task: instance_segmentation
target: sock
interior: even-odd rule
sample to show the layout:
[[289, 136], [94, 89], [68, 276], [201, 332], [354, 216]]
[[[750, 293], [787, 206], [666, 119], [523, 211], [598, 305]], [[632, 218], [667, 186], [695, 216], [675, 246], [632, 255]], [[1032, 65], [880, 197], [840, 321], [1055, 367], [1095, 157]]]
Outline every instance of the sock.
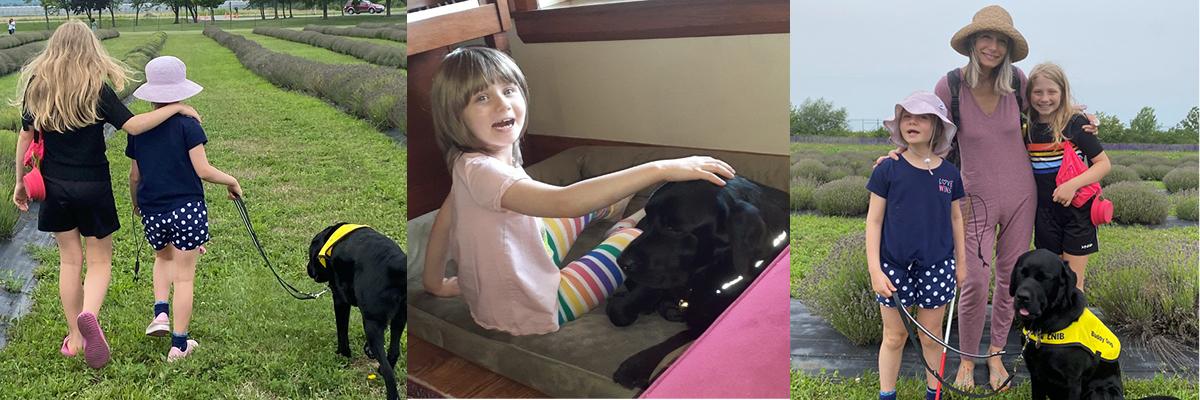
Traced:
[[[932, 400], [936, 399], [937, 393], [936, 389], [927, 387], [927, 390], [925, 396], [926, 400]], [[944, 391], [943, 394], [942, 398], [944, 399], [946, 398], [946, 394]]]
[[885, 392], [880, 391], [879, 399], [882, 400], [895, 400], [897, 399], [896, 392], [894, 389], [893, 391]]
[[182, 351], [186, 351], [187, 347], [188, 333], [179, 334], [179, 333], [172, 332], [172, 347], [180, 349]]
[[156, 301], [153, 307], [154, 310], [153, 315], [155, 317], [161, 313], [166, 313], [169, 317], [169, 304], [165, 301]]

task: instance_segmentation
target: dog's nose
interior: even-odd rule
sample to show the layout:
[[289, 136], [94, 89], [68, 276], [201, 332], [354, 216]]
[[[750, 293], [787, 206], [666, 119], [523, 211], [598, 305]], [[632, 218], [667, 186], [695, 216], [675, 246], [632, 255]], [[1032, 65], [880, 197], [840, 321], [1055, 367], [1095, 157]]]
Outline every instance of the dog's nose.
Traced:
[[1018, 292], [1014, 297], [1015, 302], [1025, 303], [1029, 303], [1030, 297], [1027, 293], [1022, 292]]

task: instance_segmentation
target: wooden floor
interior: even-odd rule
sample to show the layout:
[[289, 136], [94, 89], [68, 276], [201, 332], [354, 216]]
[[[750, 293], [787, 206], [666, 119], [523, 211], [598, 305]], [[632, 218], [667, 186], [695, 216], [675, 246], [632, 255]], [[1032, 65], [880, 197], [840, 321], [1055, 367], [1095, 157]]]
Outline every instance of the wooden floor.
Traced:
[[544, 398], [549, 396], [499, 375], [413, 336], [408, 336], [407, 359], [408, 374], [429, 385], [435, 390], [456, 398]]

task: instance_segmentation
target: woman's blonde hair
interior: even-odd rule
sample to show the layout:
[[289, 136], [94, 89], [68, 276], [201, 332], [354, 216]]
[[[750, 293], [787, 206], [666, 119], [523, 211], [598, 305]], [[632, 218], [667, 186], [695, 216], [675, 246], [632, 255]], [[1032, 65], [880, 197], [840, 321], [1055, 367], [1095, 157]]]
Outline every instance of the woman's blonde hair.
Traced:
[[[1062, 68], [1056, 64], [1049, 62], [1045, 62], [1035, 66], [1029, 75], [1026, 87], [1025, 99], [1032, 99], [1033, 83], [1036, 78], [1041, 78], [1049, 80], [1058, 86], [1060, 91], [1060, 100], [1059, 107], [1048, 116], [1049, 124], [1055, 144], [1060, 144], [1064, 138], [1063, 132], [1076, 113], [1072, 98], [1068, 80]], [[1036, 121], [1040, 118], [1037, 111], [1032, 105], [1029, 109], [1030, 121]]]
[[110, 80], [117, 91], [123, 90], [133, 72], [125, 64], [110, 57], [90, 28], [80, 20], [71, 20], [58, 27], [48, 41], [45, 49], [31, 60], [21, 71], [17, 94], [12, 103], [33, 116], [33, 129], [48, 132], [66, 132], [94, 124], [100, 119], [97, 111], [102, 84]]
[[[1011, 39], [1005, 35], [994, 31], [986, 31], [972, 35], [968, 40], [969, 56], [969, 62], [967, 66], [963, 71], [963, 78], [969, 87], [973, 88], [977, 86], [982, 78], [983, 73], [981, 65], [975, 54], [975, 43], [979, 36], [985, 33], [989, 33], [1008, 44], [1011, 45]], [[1006, 51], [1005, 55], [1000, 65], [995, 68], [991, 73], [995, 78], [993, 91], [1001, 96], [1014, 92], [1016, 88], [1011, 87], [1012, 77], [1013, 71], [1010, 52]]]
[[[508, 83], [516, 85], [528, 103], [529, 91], [524, 75], [516, 64], [507, 54], [494, 49], [482, 47], [463, 47], [450, 52], [443, 60], [440, 68], [433, 78], [431, 98], [432, 114], [437, 142], [450, 169], [462, 153], [478, 152], [491, 153], [497, 149], [490, 149], [473, 134], [462, 119], [462, 113], [474, 94], [496, 83]], [[522, 163], [520, 145], [529, 124], [525, 124], [512, 148], [512, 156], [517, 167]]]

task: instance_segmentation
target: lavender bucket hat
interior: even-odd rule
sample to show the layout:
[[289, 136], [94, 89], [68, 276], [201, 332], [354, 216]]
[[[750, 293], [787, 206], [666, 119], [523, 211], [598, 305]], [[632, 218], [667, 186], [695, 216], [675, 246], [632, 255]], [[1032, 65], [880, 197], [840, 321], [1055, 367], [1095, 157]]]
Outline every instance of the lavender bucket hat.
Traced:
[[899, 103], [895, 105], [894, 114], [891, 118], [884, 121], [883, 125], [889, 130], [892, 143], [907, 150], [908, 145], [900, 133], [899, 125], [901, 110], [906, 110], [913, 115], [932, 114], [937, 115], [943, 124], [941, 138], [935, 138], [936, 146], [933, 150], [938, 156], [945, 156], [950, 149], [952, 140], [958, 128], [949, 118], [947, 109], [941, 99], [931, 92], [923, 91], [916, 91]]
[[172, 56], [160, 56], [149, 61], [145, 67], [146, 82], [134, 91], [133, 95], [140, 99], [155, 103], [171, 103], [181, 101], [193, 96], [202, 91], [202, 87], [186, 78], [186, 65], [179, 59]]

